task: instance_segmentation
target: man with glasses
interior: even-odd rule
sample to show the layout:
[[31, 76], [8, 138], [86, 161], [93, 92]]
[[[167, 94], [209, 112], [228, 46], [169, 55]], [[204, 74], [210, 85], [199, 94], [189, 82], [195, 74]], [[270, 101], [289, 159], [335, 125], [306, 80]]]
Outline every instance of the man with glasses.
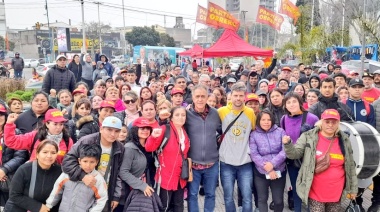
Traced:
[[12, 59], [11, 64], [11, 65], [14, 70], [14, 78], [19, 79], [23, 78], [22, 77], [22, 74], [24, 66], [24, 60], [21, 58], [19, 53], [17, 51], [15, 54], [15, 58]]
[[200, 84], [206, 86], [209, 90], [211, 86], [211, 81], [210, 76], [206, 74], [202, 74], [200, 77]]
[[56, 65], [55, 65], [49, 70], [47, 72], [44, 78], [42, 87], [42, 91], [43, 91], [49, 94], [51, 89], [55, 89], [57, 93], [61, 90], [64, 89], [68, 89], [71, 93], [74, 91], [75, 87], [76, 80], [74, 74], [70, 71], [67, 69], [66, 64], [67, 59], [66, 56], [62, 55], [58, 55], [56, 59]]

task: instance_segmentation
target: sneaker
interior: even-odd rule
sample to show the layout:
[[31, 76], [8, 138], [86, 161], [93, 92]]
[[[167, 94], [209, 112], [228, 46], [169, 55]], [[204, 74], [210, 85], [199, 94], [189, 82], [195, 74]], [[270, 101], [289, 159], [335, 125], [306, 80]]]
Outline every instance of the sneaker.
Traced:
[[294, 204], [293, 193], [291, 189], [289, 192], [288, 190], [288, 205], [289, 209], [293, 211], [294, 209]]
[[205, 194], [204, 187], [202, 186], [199, 191], [199, 195], [204, 196], [205, 196]]
[[380, 204], [372, 204], [368, 209], [368, 211], [366, 212], [376, 212], [380, 211]]

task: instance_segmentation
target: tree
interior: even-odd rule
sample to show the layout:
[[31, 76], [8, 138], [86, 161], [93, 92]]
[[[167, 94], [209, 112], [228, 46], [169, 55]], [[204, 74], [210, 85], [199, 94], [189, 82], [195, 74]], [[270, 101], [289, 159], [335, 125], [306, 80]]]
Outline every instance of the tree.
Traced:
[[[6, 50], [7, 46], [6, 48], [6, 44], [5, 40], [3, 36], [0, 36], [0, 49], [2, 50]], [[8, 41], [9, 45], [9, 51], [13, 51], [15, 47], [15, 43], [11, 41]]]
[[132, 31], [125, 34], [125, 37], [128, 42], [134, 46], [140, 45], [157, 46], [160, 41], [160, 37], [159, 33], [155, 30], [153, 26], [152, 27], [148, 27], [144, 26], [146, 27], [133, 27]]
[[91, 40], [91, 41], [93, 44], [91, 48], [91, 51], [93, 54], [94, 50], [94, 49], [98, 49], [100, 48], [99, 41], [99, 34], [110, 32], [110, 30], [113, 28], [109, 25], [111, 24], [105, 24], [101, 22], [100, 23], [92, 21], [93, 22], [85, 23], [84, 26], [85, 26], [86, 34], [87, 39]]
[[175, 47], [175, 43], [174, 38], [169, 35], [166, 33], [161, 33], [159, 34], [160, 38], [160, 46], [173, 47]]

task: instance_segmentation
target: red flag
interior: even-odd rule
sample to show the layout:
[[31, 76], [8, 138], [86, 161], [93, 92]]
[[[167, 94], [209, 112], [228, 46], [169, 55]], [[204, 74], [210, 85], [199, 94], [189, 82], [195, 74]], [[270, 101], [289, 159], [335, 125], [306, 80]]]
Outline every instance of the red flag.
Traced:
[[293, 19], [294, 19], [294, 25], [295, 25], [298, 19], [301, 15], [301, 14], [298, 7], [295, 5], [289, 0], [282, 0], [281, 6], [279, 12], [279, 13], [284, 14]]
[[232, 30], [236, 31], [239, 29], [240, 23], [235, 17], [230, 14], [230, 13], [219, 6], [211, 2], [209, 2], [208, 7], [208, 12], [206, 22], [209, 25], [214, 26], [218, 28], [223, 28]]
[[257, 15], [256, 22], [268, 25], [277, 30], [281, 30], [281, 26], [284, 20], [284, 18], [280, 15], [270, 10], [269, 10], [262, 6], [259, 6], [258, 14]]

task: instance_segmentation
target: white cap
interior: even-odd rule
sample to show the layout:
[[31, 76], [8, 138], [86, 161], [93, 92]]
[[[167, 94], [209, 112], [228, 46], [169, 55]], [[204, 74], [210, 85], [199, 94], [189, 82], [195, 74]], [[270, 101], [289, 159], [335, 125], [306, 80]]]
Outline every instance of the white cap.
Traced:
[[374, 70], [373, 74], [380, 74], [380, 69], [379, 69], [375, 71]]
[[58, 55], [56, 59], [56, 61], [57, 61], [62, 58], [65, 58], [67, 60], [66, 56], [64, 55]]

